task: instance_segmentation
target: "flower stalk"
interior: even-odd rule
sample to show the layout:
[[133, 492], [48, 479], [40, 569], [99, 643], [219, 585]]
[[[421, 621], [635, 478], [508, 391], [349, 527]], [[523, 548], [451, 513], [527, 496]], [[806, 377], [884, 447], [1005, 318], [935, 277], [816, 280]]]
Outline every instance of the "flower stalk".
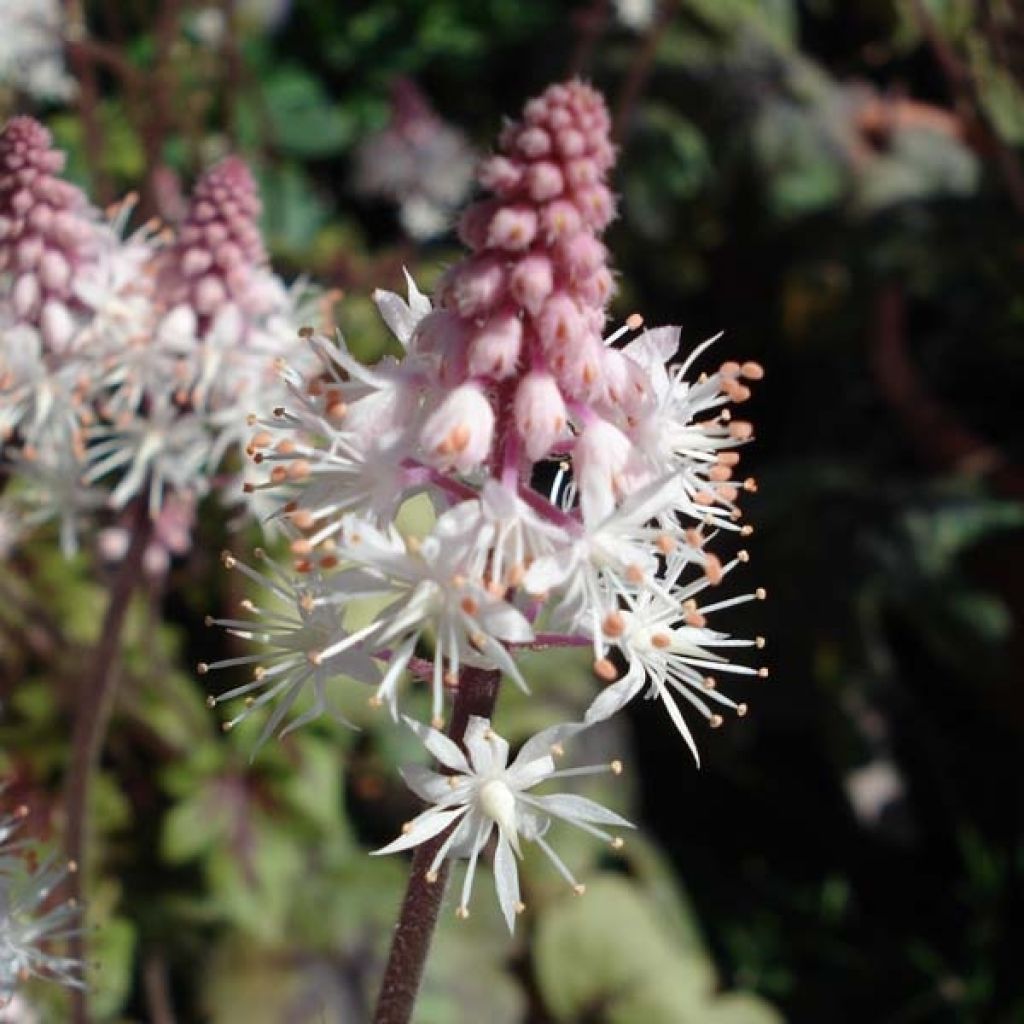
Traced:
[[[116, 698], [121, 640], [131, 600], [141, 579], [144, 556], [152, 534], [152, 521], [148, 514], [145, 500], [137, 498], [133, 512], [130, 543], [126, 554], [111, 584], [110, 596], [98, 642], [92, 658], [91, 669], [84, 682], [77, 702], [66, 794], [67, 820], [67, 853], [69, 861], [77, 865], [79, 869], [70, 875], [71, 898], [81, 906], [83, 889], [88, 872], [87, 853], [87, 825], [94, 778], [105, 741]], [[88, 989], [75, 989], [72, 995], [72, 1024], [89, 1024]], [[87, 942], [84, 928], [71, 938], [71, 955], [77, 961], [87, 963]]]
[[[373, 1024], [406, 1024], [410, 1021], [445, 893], [449, 870], [447, 860], [442, 865], [434, 882], [428, 881], [427, 874], [431, 863], [445, 839], [443, 834], [417, 848], [412, 861], [410, 875], [382, 981]], [[461, 745], [471, 716], [490, 717], [495, 707], [500, 685], [500, 672], [469, 667], [461, 671], [448, 735]]]

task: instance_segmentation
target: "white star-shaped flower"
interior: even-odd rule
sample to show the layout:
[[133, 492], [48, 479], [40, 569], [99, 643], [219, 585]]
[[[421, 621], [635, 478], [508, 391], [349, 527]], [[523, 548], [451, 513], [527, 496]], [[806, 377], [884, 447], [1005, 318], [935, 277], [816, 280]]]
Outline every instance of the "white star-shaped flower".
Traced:
[[619, 848], [622, 842], [599, 826], [634, 827], [629, 821], [593, 801], [575, 794], [542, 795], [531, 792], [538, 784], [559, 778], [622, 771], [621, 763], [557, 770], [551, 753], [565, 739], [582, 729], [578, 724], [549, 727], [528, 741], [509, 765], [509, 743], [491, 729], [489, 719], [472, 716], [465, 732], [464, 752], [450, 737], [410, 719], [404, 719], [448, 774], [440, 774], [418, 765], [402, 767], [403, 778], [416, 795], [432, 805], [404, 827], [402, 836], [374, 853], [387, 854], [407, 850], [447, 833], [427, 870], [427, 881], [434, 881], [445, 858], [469, 860], [456, 913], [466, 918], [478, 861], [491, 836], [497, 831], [494, 861], [495, 883], [500, 907], [511, 931], [517, 914], [522, 908], [516, 858], [521, 856], [521, 839], [537, 844], [564, 878], [581, 894], [584, 889], [544, 837], [554, 819], [565, 821]]

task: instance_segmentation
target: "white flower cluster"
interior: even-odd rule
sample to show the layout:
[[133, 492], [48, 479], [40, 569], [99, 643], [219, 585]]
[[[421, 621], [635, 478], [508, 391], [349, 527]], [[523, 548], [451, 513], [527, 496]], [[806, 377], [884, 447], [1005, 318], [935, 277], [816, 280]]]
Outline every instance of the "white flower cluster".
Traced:
[[[275, 362], [286, 355], [302, 363], [305, 346], [297, 343], [291, 323], [311, 312], [312, 293], [302, 284], [289, 291], [269, 268], [256, 223], [259, 207], [254, 181], [242, 162], [231, 157], [208, 172], [197, 185], [185, 220], [174, 231], [149, 224], [130, 234], [124, 230], [135, 206], [131, 196], [103, 217], [82, 192], [59, 177], [64, 160], [41, 125], [25, 117], [12, 119], [0, 132], [0, 450], [7, 472], [19, 478], [4, 500], [17, 500], [26, 525], [58, 518], [65, 550], [75, 548], [79, 526], [104, 508], [120, 509], [137, 496], [144, 497], [154, 520], [167, 510], [175, 525], [213, 485], [228, 453], [238, 450], [246, 432], [245, 417], [256, 393], [272, 398], [279, 385]], [[165, 565], [168, 554], [153, 551], [148, 564]], [[180, 553], [181, 541], [164, 546]]]
[[70, 986], [81, 986], [81, 963], [54, 951], [76, 932], [77, 909], [69, 903], [54, 904], [50, 897], [65, 877], [68, 869], [57, 864], [53, 857], [34, 867], [29, 844], [14, 838], [28, 813], [28, 808], [20, 807], [12, 813], [0, 816], [0, 1010], [10, 1003], [18, 986], [32, 978], [48, 978]]
[[[713, 727], [748, 708], [719, 689], [725, 676], [764, 677], [767, 669], [732, 656], [760, 649], [763, 640], [736, 638], [719, 628], [720, 612], [765, 595], [763, 590], [719, 600], [710, 596], [749, 555], [741, 549], [725, 564], [708, 546], [717, 535], [745, 537], [738, 501], [755, 481], [736, 482], [737, 448], [750, 439], [753, 427], [731, 415], [764, 373], [758, 364], [728, 362], [691, 380], [690, 371], [711, 340], [677, 364], [681, 331], [670, 327], [644, 331], [639, 315], [605, 338], [606, 305], [615, 287], [600, 234], [614, 216], [615, 199], [605, 180], [614, 159], [608, 111], [600, 95], [582, 82], [552, 85], [501, 131], [497, 152], [482, 163], [478, 180], [491, 195], [468, 206], [458, 229], [471, 254], [443, 274], [432, 303], [409, 278], [407, 298], [379, 290], [374, 298], [402, 353], [365, 367], [338, 341], [303, 330], [319, 365], [281, 371], [289, 395], [268, 416], [254, 418], [247, 450], [258, 474], [247, 486], [254, 494], [279, 495], [276, 519], [291, 536], [292, 567], [256, 571], [229, 553], [224, 562], [261, 585], [267, 596], [243, 604], [249, 618], [210, 621], [270, 649], [200, 666], [200, 672], [254, 664], [254, 678], [210, 700], [246, 699], [230, 726], [276, 700], [260, 738], [273, 734], [307, 689], [313, 700], [290, 728], [331, 707], [329, 685], [340, 676], [374, 687], [370, 700], [398, 718], [403, 680], [410, 674], [427, 681], [432, 693], [432, 728], [409, 722], [442, 766], [443, 776], [407, 769], [408, 784], [431, 805], [385, 853], [425, 843], [429, 880], [447, 857], [469, 859], [460, 911], [464, 916], [478, 858], [497, 829], [495, 864], [500, 903], [511, 927], [519, 900], [515, 860], [522, 838], [536, 843], [572, 881], [543, 836], [556, 817], [610, 840], [597, 826], [629, 824], [577, 796], [533, 796], [534, 784], [561, 776], [551, 758], [562, 740], [619, 712], [640, 694], [657, 699], [697, 759], [697, 746], [685, 711], [693, 711]], [[606, 684], [577, 723], [553, 727], [528, 742], [513, 763], [475, 689], [484, 671], [529, 691], [517, 657], [522, 650], [560, 646], [590, 648], [595, 675]], [[426, 537], [399, 530], [399, 511], [414, 496], [429, 502], [435, 516]], [[450, 738], [442, 736], [448, 696], [454, 698]], [[373, 607], [371, 620], [355, 613], [360, 605]]]
[[[543, 837], [550, 819], [562, 817], [581, 827], [627, 823], [574, 797], [531, 798], [524, 791], [542, 779], [556, 777], [549, 755], [555, 734], [542, 734], [507, 768], [507, 745], [480, 719], [464, 740], [469, 759], [441, 733], [447, 695], [458, 693], [462, 667], [493, 669], [528, 690], [515, 656], [523, 649], [563, 645], [592, 647], [595, 674], [606, 683], [578, 725], [560, 727], [566, 735], [614, 715], [641, 692], [659, 700], [697, 758], [697, 747], [682, 708], [693, 709], [715, 728], [726, 710], [742, 716], [748, 709], [719, 690], [721, 676], [767, 676], [767, 669], [731, 660], [737, 649], [757, 650], [764, 641], [734, 638], [708, 623], [730, 607], [766, 596], [763, 590], [717, 601], [709, 596], [748, 556], [742, 549], [725, 565], [706, 546], [716, 532], [750, 533], [738, 523], [740, 487], [730, 483], [738, 446], [751, 437], [750, 425], [733, 420], [724, 405], [749, 396], [745, 381], [761, 377], [759, 366], [727, 364], [692, 383], [685, 377], [691, 361], [672, 367], [680, 333], [675, 329], [645, 331], [614, 352], [628, 364], [626, 375], [646, 383], [645, 397], [615, 423], [580, 404], [569, 410], [554, 451], [563, 460], [548, 495], [530, 486], [538, 469], [508, 422], [508, 393], [473, 382], [450, 386], [445, 351], [432, 343], [432, 305], [409, 278], [407, 298], [379, 291], [374, 299], [405, 354], [365, 368], [337, 341], [305, 333], [320, 365], [314, 377], [283, 370], [289, 396], [266, 419], [254, 419], [248, 451], [261, 477], [248, 487], [280, 494], [278, 519], [291, 534], [291, 571], [260, 555], [265, 573], [228, 554], [224, 564], [249, 576], [267, 595], [243, 604], [250, 618], [208, 621], [269, 649], [200, 666], [201, 673], [247, 664], [255, 666], [253, 679], [209, 700], [212, 704], [245, 696], [245, 706], [228, 727], [277, 699], [260, 741], [273, 734], [306, 688], [314, 703], [289, 729], [330, 708], [327, 685], [341, 676], [373, 686], [372, 701], [399, 715], [401, 681], [411, 672], [432, 686], [432, 729], [409, 722], [451, 777], [405, 773], [414, 790], [432, 805], [387, 852], [429, 841], [454, 824], [434, 860], [462, 856], [470, 862], [460, 913], [464, 909], [478, 856], [496, 825], [499, 898], [510, 923], [518, 900], [513, 857], [520, 837], [535, 841], [554, 858]], [[404, 535], [394, 521], [404, 501], [427, 494], [437, 515], [426, 537]], [[370, 622], [352, 629], [345, 618], [351, 603], [366, 598], [379, 609]]]

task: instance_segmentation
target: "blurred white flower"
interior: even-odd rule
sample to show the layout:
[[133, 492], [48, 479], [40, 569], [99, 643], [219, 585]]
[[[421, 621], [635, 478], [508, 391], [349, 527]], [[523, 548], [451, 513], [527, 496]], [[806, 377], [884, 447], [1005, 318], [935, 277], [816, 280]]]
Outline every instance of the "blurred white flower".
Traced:
[[78, 910], [68, 903], [54, 905], [50, 897], [66, 875], [69, 868], [57, 864], [54, 857], [45, 858], [37, 867], [31, 844], [17, 839], [16, 835], [28, 813], [27, 807], [20, 807], [12, 813], [0, 815], [0, 1007], [12, 998], [19, 985], [33, 978], [47, 978], [72, 987], [82, 986], [82, 967], [78, 962], [52, 950], [75, 933]]
[[68, 100], [74, 93], [75, 85], [64, 64], [64, 16], [61, 0], [5, 0], [3, 7], [3, 28], [0, 32], [0, 85], [8, 85], [39, 100]]

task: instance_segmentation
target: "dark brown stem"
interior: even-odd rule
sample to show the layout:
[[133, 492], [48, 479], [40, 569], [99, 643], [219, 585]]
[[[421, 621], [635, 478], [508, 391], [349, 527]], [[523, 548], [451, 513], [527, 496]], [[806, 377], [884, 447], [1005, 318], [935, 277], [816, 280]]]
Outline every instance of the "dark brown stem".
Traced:
[[[383, 979], [373, 1024], [407, 1024], [411, 1019], [431, 942], [438, 918], [448, 875], [447, 865], [443, 864], [435, 882], [427, 883], [426, 873], [446, 834], [442, 835], [418, 847], [413, 859], [408, 882]], [[448, 735], [461, 745], [470, 716], [491, 717], [500, 687], [500, 672], [466, 667], [461, 673]]]
[[[91, 790], [115, 701], [122, 633], [132, 597], [141, 580], [143, 557], [152, 533], [152, 525], [144, 498], [138, 498], [133, 512], [130, 545], [111, 585], [110, 597], [97, 643], [77, 702], [66, 791], [68, 860], [79, 866], [70, 876], [71, 896], [80, 904], [88, 873], [87, 854], [87, 827]], [[86, 990], [75, 990], [72, 995], [73, 1024], [89, 1024], [88, 998]], [[87, 956], [86, 932], [84, 930], [71, 941], [71, 954], [84, 964]]]

